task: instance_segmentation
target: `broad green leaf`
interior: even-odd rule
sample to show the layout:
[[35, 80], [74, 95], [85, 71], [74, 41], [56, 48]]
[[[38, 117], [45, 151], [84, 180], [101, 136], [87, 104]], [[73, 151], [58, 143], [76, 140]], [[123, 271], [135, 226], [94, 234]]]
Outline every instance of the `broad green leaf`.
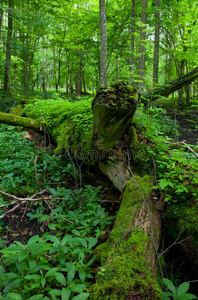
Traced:
[[55, 272], [59, 271], [58, 270], [58, 267], [53, 267], [55, 268], [51, 268], [46, 274], [45, 277], [53, 276]]
[[0, 265], [0, 277], [1, 279], [4, 273], [4, 269], [2, 265]]
[[26, 251], [23, 251], [23, 253], [22, 251], [18, 257], [18, 261], [20, 262], [26, 259], [29, 255], [30, 254]]
[[8, 300], [22, 300], [22, 298], [19, 294], [15, 293], [8, 293], [5, 299]]
[[36, 261], [32, 259], [31, 258], [28, 262], [30, 270], [33, 269], [36, 265]]
[[90, 293], [82, 293], [72, 298], [72, 300], [86, 300], [88, 298], [89, 294]]
[[81, 245], [86, 248], [87, 248], [87, 241], [86, 240], [82, 238], [80, 241]]
[[63, 285], [66, 286], [66, 281], [65, 276], [61, 273], [57, 272], [54, 274], [57, 281]]
[[36, 281], [40, 279], [41, 277], [41, 275], [35, 274], [31, 274], [33, 275], [28, 275], [23, 278], [27, 280], [32, 280]]
[[49, 294], [53, 296], [60, 296], [61, 295], [61, 291], [57, 289], [54, 289], [50, 291]]
[[182, 295], [177, 298], [177, 300], [185, 300], [198, 299], [195, 295], [189, 293], [185, 293], [187, 294]]
[[159, 185], [161, 189], [163, 189], [168, 186], [174, 187], [173, 183], [169, 181], [168, 181], [165, 179], [160, 179], [159, 181]]
[[54, 224], [50, 224], [48, 225], [49, 229], [54, 230], [56, 229], [56, 224], [52, 223]]
[[75, 265], [73, 265], [69, 270], [67, 276], [68, 283], [71, 283], [75, 276]]
[[167, 278], [163, 278], [163, 281], [167, 288], [175, 295], [176, 295], [176, 289], [172, 282], [168, 279]]
[[29, 298], [31, 300], [43, 299], [43, 294], [39, 294], [35, 295]]
[[71, 294], [71, 293], [70, 289], [62, 288], [61, 295], [61, 299], [64, 300], [69, 300], [69, 298]]
[[83, 271], [84, 272], [79, 272], [79, 277], [82, 282], [84, 282], [86, 277], [86, 273]]
[[46, 282], [46, 279], [44, 277], [41, 279], [41, 283], [42, 287], [44, 287]]
[[190, 284], [189, 286], [189, 282], [184, 282], [184, 283], [180, 285], [177, 289], [177, 296], [182, 296], [180, 295], [187, 294], [185, 293], [189, 290]]
[[49, 241], [47, 240], [54, 242], [56, 242], [60, 244], [60, 243], [59, 239], [55, 236], [51, 235], [47, 235], [45, 238], [46, 241]]
[[77, 284], [73, 286], [72, 285], [71, 290], [73, 292], [78, 293], [80, 293], [78, 294], [83, 293], [83, 289], [87, 288], [86, 287], [86, 285], [84, 284]]
[[72, 232], [74, 235], [81, 236], [80, 232], [78, 230], [74, 229], [73, 231], [72, 229]]
[[28, 245], [31, 245], [39, 241], [40, 241], [40, 237], [38, 235], [34, 235], [36, 236], [31, 237], [28, 242]]
[[88, 242], [89, 244], [88, 248], [91, 249], [93, 247], [97, 244], [98, 240], [97, 238], [89, 238]]

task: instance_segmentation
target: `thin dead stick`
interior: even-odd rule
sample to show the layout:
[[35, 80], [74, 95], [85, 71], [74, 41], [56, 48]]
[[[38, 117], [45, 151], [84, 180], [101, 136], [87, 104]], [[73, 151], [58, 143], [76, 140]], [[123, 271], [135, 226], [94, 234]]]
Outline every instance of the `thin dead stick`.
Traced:
[[186, 147], [191, 153], [195, 155], [196, 158], [198, 158], [198, 154], [185, 142], [187, 141], [181, 141], [183, 142], [174, 143], [170, 143], [169, 141], [170, 146], [168, 147], [172, 149]]
[[[54, 199], [55, 200], [65, 200], [65, 198], [55, 198], [52, 196], [48, 196], [40, 198], [36, 198], [32, 196], [33, 197], [27, 198], [23, 198], [17, 197], [8, 193], [6, 193], [2, 191], [0, 191], [0, 193], [1, 193], [5, 195], [18, 201], [27, 201], [25, 202], [30, 201], [30, 202], [33, 201], [39, 201], [46, 200], [50, 200]], [[37, 193], [36, 195], [38, 195]]]
[[[15, 206], [11, 209], [7, 211], [2, 215], [1, 214], [0, 219], [2, 219], [19, 208], [21, 205], [27, 203], [29, 201], [37, 201], [41, 200], [45, 201], [45, 202], [50, 210], [53, 211], [48, 202], [46, 201], [49, 200], [54, 199], [61, 200], [65, 200], [65, 198], [53, 198], [51, 197], [35, 198], [36, 196], [44, 194], [47, 190], [44, 190], [40, 192], [36, 194], [35, 194], [30, 198], [19, 198], [13, 195], [6, 193], [2, 191], [0, 191], [0, 193], [1, 193], [9, 197], [16, 199], [17, 200], [12, 202], [12, 203], [16, 203], [16, 201], [21, 201], [20, 203]], [[74, 224], [73, 222], [66, 218], [62, 217], [61, 219], [62, 219], [72, 224]], [[23, 218], [24, 214], [23, 214], [22, 218]], [[56, 213], [55, 215], [57, 215]]]
[[196, 158], [198, 158], [198, 154], [189, 146], [184, 142], [181, 142], [186, 148], [196, 156]]
[[22, 205], [26, 203], [28, 201], [24, 201], [20, 203], [15, 206], [11, 209], [5, 212], [4, 214], [0, 216], [0, 219], [3, 219], [4, 218], [9, 214], [15, 211]]
[[187, 238], [180, 241], [178, 241], [178, 240], [180, 236], [181, 232], [180, 232], [179, 236], [177, 238], [173, 243], [174, 244], [172, 244], [168, 247], [161, 253], [157, 256], [159, 257], [164, 254], [172, 247], [175, 245], [180, 244], [185, 241], [189, 240], [192, 236], [192, 235], [188, 237]]
[[[18, 204], [16, 205], [11, 209], [7, 211], [2, 215], [1, 214], [0, 219], [2, 219], [8, 215], [9, 214], [15, 211], [22, 205], [28, 202], [24, 200], [25, 201], [22, 201]], [[40, 192], [35, 194], [31, 197], [32, 200], [39, 195], [45, 194], [44, 193], [48, 190], [44, 190]], [[12, 195], [6, 193], [2, 191], [0, 191], [1, 192], [4, 194], [12, 196]], [[15, 201], [14, 201], [9, 204], [14, 204], [17, 202]]]

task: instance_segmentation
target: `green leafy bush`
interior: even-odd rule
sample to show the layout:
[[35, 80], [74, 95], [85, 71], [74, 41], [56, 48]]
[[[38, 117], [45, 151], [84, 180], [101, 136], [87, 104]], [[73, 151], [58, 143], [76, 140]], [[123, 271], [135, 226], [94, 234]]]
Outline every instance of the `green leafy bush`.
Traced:
[[190, 286], [189, 283], [190, 282], [185, 282], [178, 287], [176, 288], [170, 280], [166, 278], [163, 278], [164, 283], [167, 288], [171, 291], [169, 292], [162, 292], [161, 297], [162, 295], [162, 300], [167, 300], [171, 299], [176, 300], [185, 300], [196, 299], [198, 298], [194, 295], [186, 292], [188, 291]]

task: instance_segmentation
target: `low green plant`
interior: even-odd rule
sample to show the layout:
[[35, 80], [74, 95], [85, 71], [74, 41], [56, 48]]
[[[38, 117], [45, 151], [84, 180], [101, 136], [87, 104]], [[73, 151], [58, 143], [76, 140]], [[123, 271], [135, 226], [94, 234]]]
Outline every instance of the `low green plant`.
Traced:
[[167, 300], [171, 299], [176, 300], [185, 300], [196, 299], [198, 298], [194, 295], [186, 292], [188, 291], [190, 286], [189, 283], [190, 282], [185, 282], [180, 285], [179, 287], [175, 287], [173, 283], [168, 279], [167, 278], [163, 278], [163, 281], [165, 285], [170, 292], [162, 292], [161, 297], [162, 295], [162, 300]]
[[[70, 176], [72, 173], [72, 166], [67, 160], [63, 160], [61, 156], [56, 156], [52, 153], [47, 152], [37, 149], [34, 143], [24, 138], [23, 136], [25, 132], [20, 132], [16, 130], [16, 127], [2, 124], [0, 126], [0, 158], [1, 162], [0, 167], [0, 190], [10, 193], [15, 193], [23, 195], [24, 193], [31, 194], [35, 193], [38, 189], [35, 178], [35, 173], [37, 173], [37, 181], [44, 189], [48, 182], [57, 182], [65, 175]], [[5, 198], [0, 197], [1, 204], [5, 204]], [[35, 162], [35, 157], [37, 157], [36, 165]]]
[[[47, 233], [40, 238], [38, 235], [31, 238], [26, 245], [24, 245], [18, 241], [6, 248], [0, 251], [3, 255], [3, 260], [4, 266], [0, 264], [0, 278], [1, 276], [0, 288], [2, 291], [1, 296], [7, 297], [11, 293], [15, 293], [19, 299], [50, 299], [50, 297], [53, 299], [76, 299], [87, 299], [88, 293], [83, 292], [87, 286], [86, 278], [92, 278], [90, 267], [94, 261], [94, 257], [87, 259], [86, 256], [92, 254], [92, 247], [96, 245], [97, 241], [97, 238], [89, 237], [83, 237], [67, 235], [62, 238], [57, 236], [49, 235]], [[81, 295], [80, 297], [76, 297], [77, 293]]]
[[[54, 230], [60, 230], [64, 231], [71, 232], [80, 236], [94, 236], [98, 238], [104, 231], [107, 226], [110, 225], [114, 217], [109, 217], [105, 210], [97, 201], [101, 200], [98, 195], [99, 190], [100, 191], [101, 187], [95, 188], [89, 185], [81, 189], [72, 190], [63, 188], [60, 188], [56, 190], [51, 188], [49, 190], [55, 199], [51, 199], [51, 206], [55, 208], [50, 212], [43, 207], [38, 204], [37, 208], [32, 209], [32, 211], [26, 214], [32, 219], [38, 219], [38, 222], [41, 223], [47, 221], [49, 229]], [[61, 200], [57, 200], [58, 196]], [[75, 233], [72, 231], [75, 230]]]

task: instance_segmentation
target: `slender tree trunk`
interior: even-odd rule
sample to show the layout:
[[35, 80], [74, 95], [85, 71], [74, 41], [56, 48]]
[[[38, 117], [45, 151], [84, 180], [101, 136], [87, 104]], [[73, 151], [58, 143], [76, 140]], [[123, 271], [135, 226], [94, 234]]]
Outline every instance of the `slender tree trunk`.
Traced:
[[1, 51], [2, 43], [2, 39], [1, 41], [2, 37], [2, 30], [3, 16], [3, 8], [0, 8], [0, 49]]
[[158, 79], [159, 65], [159, 51], [160, 33], [160, 15], [159, 11], [160, 7], [160, 0], [155, 0], [155, 33], [154, 50], [154, 56], [153, 73], [153, 86], [158, 85], [159, 77]]
[[100, 85], [102, 85], [106, 86], [107, 84], [107, 24], [106, 17], [105, 0], [101, 0], [99, 1], [100, 17]]
[[81, 95], [82, 89], [82, 78], [81, 74], [82, 76], [81, 72], [82, 74], [81, 67], [79, 67], [79, 69], [77, 73], [76, 88], [76, 95], [79, 96]]
[[53, 75], [54, 73], [54, 77], [53, 80], [54, 78], [55, 88], [56, 92], [58, 92], [58, 87], [56, 73], [56, 58], [55, 49], [53, 50], [54, 58], [54, 70]]
[[116, 81], [119, 81], [119, 59], [117, 56], [116, 61]]
[[28, 70], [29, 56], [29, 51], [30, 45], [29, 47], [30, 42], [29, 39], [29, 35], [27, 32], [26, 39], [26, 43], [25, 54], [24, 69], [24, 87], [26, 95], [28, 94], [29, 86]]
[[132, 12], [131, 17], [132, 15], [131, 33], [131, 47], [130, 64], [130, 83], [133, 87], [134, 83], [134, 75], [133, 77], [134, 69], [134, 57], [135, 41], [135, 8], [136, 10], [135, 4], [135, 0], [132, 0]]
[[[43, 72], [42, 76], [43, 74], [42, 79], [43, 79], [42, 82], [43, 95], [43, 99], [46, 99], [46, 85], [45, 70], [45, 66], [46, 68], [45, 63], [46, 65], [45, 60], [45, 48], [43, 44]], [[44, 38], [43, 41], [44, 43]]]
[[4, 91], [6, 92], [10, 90], [10, 77], [11, 59], [11, 43], [13, 27], [13, 23], [12, 12], [14, 5], [14, 0], [9, 0], [8, 20], [8, 27], [7, 36], [6, 53], [6, 57], [4, 75]]
[[142, 92], [143, 90], [143, 83], [145, 67], [145, 55], [146, 47], [145, 49], [146, 33], [146, 27], [147, 15], [147, 11], [146, 13], [148, 1], [146, 0], [142, 0], [141, 20], [140, 36], [140, 40], [139, 53], [138, 67], [139, 83], [138, 82], [139, 91]]
[[83, 71], [82, 76], [83, 86], [84, 92], [86, 95], [87, 91], [86, 88], [85, 75], [84, 71]]

